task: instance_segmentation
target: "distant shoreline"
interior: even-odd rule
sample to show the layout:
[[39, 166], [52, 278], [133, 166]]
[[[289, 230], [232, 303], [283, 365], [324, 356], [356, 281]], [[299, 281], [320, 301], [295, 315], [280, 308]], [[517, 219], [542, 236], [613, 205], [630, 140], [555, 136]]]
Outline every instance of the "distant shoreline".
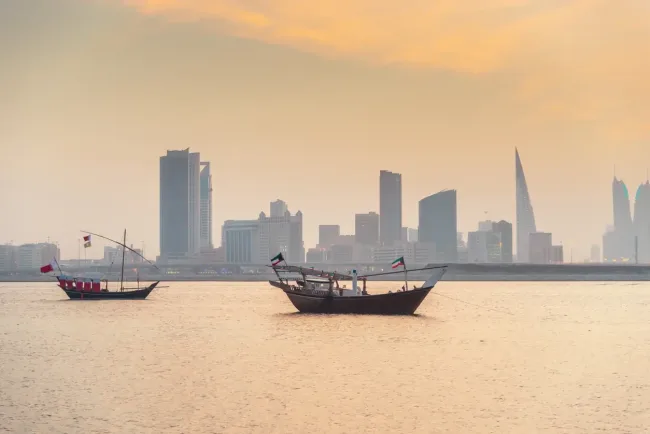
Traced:
[[[559, 275], [547, 274], [513, 275], [498, 274], [494, 275], [454, 275], [454, 273], [449, 273], [443, 277], [441, 281], [472, 282], [595, 282], [650, 282], [650, 273], [646, 276], [636, 274], [632, 275], [605, 275], [601, 274], [589, 275]], [[276, 277], [272, 275], [264, 276], [200, 277], [187, 277], [169, 278], [157, 276], [141, 276], [140, 282], [160, 280], [162, 282], [231, 282], [235, 283], [258, 282], [266, 282]], [[0, 277], [0, 283], [55, 283], [55, 280], [46, 278], [38, 279], [32, 277], [20, 278], [6, 278]], [[403, 277], [394, 277], [385, 278], [380, 281], [403, 282]], [[425, 279], [419, 278], [408, 279], [415, 282]], [[134, 279], [127, 279], [133, 282]]]

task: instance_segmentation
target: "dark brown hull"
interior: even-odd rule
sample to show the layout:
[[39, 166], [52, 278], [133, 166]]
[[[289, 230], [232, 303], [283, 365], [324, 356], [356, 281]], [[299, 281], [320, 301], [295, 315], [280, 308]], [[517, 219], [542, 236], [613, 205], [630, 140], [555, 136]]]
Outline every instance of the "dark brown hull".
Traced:
[[87, 300], [110, 300], [125, 299], [129, 300], [140, 299], [145, 299], [158, 284], [160, 282], [156, 282], [151, 285], [143, 289], [128, 291], [119, 291], [97, 292], [80, 291], [69, 289], [63, 289], [70, 299]]
[[413, 290], [375, 295], [353, 296], [327, 296], [310, 294], [283, 288], [292, 303], [300, 312], [307, 313], [338, 314], [363, 314], [386, 315], [412, 315], [429, 293], [431, 288]]

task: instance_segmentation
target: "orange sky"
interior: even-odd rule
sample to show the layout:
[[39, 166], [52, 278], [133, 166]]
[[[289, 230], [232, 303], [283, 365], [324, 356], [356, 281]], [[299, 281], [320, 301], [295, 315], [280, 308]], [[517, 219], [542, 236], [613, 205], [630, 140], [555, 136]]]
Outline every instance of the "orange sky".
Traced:
[[79, 228], [117, 235], [125, 225], [138, 245], [142, 239], [152, 252], [158, 249], [158, 157], [168, 149], [193, 148], [213, 163], [216, 234], [225, 218], [253, 218], [278, 196], [305, 214], [307, 248], [315, 243], [318, 223], [340, 223], [346, 233], [353, 230], [353, 213], [378, 209], [378, 171], [383, 168], [404, 173], [404, 223], [417, 226], [417, 200], [444, 187], [459, 190], [459, 230], [472, 230], [483, 216], [514, 221], [514, 145], [520, 150], [540, 230], [547, 230], [581, 260], [611, 221], [611, 180], [614, 165], [633, 193], [645, 177], [650, 158], [650, 3], [643, 1], [478, 0], [458, 1], [422, 1], [342, 0], [314, 3], [292, 0], [124, 0], [6, 0], [0, 4], [0, 55], [9, 62], [0, 70], [0, 143], [5, 157], [0, 162], [0, 200], [6, 205], [0, 229], [0, 241], [29, 242], [51, 238], [60, 241], [65, 256], [75, 256]]

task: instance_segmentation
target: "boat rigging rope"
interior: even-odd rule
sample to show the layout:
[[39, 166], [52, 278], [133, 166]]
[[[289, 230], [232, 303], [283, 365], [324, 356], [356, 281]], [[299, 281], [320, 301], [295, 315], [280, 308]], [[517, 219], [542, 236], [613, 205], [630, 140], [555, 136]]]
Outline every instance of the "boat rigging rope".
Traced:
[[507, 311], [498, 309], [490, 308], [469, 302], [459, 299], [437, 292], [431, 291], [432, 294], [435, 294], [449, 299], [455, 301], [462, 303], [482, 309], [496, 312], [511, 315], [515, 315], [511, 312]]

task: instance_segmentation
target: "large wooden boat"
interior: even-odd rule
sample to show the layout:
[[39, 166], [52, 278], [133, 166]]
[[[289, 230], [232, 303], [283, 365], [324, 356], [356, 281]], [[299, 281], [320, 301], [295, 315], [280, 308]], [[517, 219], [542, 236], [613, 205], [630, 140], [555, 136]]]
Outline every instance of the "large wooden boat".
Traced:
[[[420, 287], [409, 289], [407, 279], [400, 290], [381, 294], [369, 294], [366, 288], [367, 278], [403, 272], [387, 272], [368, 275], [358, 276], [356, 270], [352, 270], [351, 274], [325, 271], [290, 265], [278, 265], [277, 263], [272, 266], [279, 280], [269, 280], [270, 285], [283, 290], [297, 310], [304, 313], [347, 314], [404, 315], [412, 315], [447, 270], [447, 266], [436, 266], [419, 269], [404, 270], [405, 276], [407, 272], [430, 272], [429, 276]], [[348, 289], [339, 285], [340, 281], [352, 281], [352, 288]], [[301, 276], [291, 278], [286, 275]]]
[[[85, 233], [103, 238], [116, 244], [122, 247], [122, 258], [120, 284], [119, 288], [115, 290], [108, 290], [108, 279], [88, 279], [81, 277], [76, 277], [65, 275], [58, 264], [55, 260], [50, 264], [41, 268], [41, 272], [54, 272], [58, 269], [60, 274], [55, 276], [58, 281], [58, 285], [66, 294], [70, 299], [83, 300], [124, 300], [144, 299], [159, 285], [159, 281], [154, 282], [145, 286], [141, 287], [138, 279], [137, 288], [124, 288], [124, 270], [126, 249], [148, 262], [156, 268], [156, 265], [149, 261], [137, 251], [126, 245], [126, 229], [124, 232], [124, 243], [116, 241], [101, 235], [85, 231]], [[85, 239], [90, 237], [86, 235]], [[102, 289], [102, 283], [105, 283]]]

